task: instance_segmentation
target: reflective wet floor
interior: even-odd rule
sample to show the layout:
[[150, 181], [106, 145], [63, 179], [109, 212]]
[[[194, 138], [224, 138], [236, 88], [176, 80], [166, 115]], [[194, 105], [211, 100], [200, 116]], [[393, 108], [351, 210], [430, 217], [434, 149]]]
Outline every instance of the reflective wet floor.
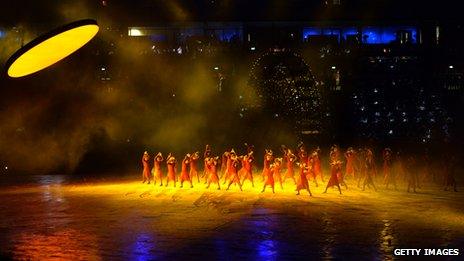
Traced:
[[398, 190], [362, 191], [355, 186], [355, 182], [348, 182], [349, 190], [344, 191], [342, 196], [334, 189], [323, 195], [323, 186], [316, 187], [311, 183], [313, 198], [303, 192], [299, 197], [295, 195], [293, 183], [287, 182], [282, 190], [278, 185], [274, 195], [269, 188], [265, 193], [260, 193], [263, 184], [259, 182], [253, 189], [247, 182], [242, 193], [236, 186], [228, 191], [204, 188], [204, 184], [193, 183], [194, 188], [169, 188], [143, 184], [134, 180], [89, 181], [71, 180], [63, 176], [35, 176], [23, 182], [1, 179], [0, 192], [2, 202], [0, 209], [0, 255], [4, 258], [29, 260], [33, 259], [100, 260], [112, 259], [121, 260], [196, 259], [247, 260], [332, 259], [382, 260], [397, 259], [393, 254], [394, 248], [459, 248], [464, 252], [464, 197], [462, 192], [443, 192], [438, 186], [426, 185], [416, 194], [405, 192], [403, 186]]

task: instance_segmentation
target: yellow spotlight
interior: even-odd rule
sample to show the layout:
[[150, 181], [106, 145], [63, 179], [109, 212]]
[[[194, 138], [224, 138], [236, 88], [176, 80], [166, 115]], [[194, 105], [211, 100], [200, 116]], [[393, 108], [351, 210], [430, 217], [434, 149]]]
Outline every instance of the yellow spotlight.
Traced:
[[90, 41], [97, 33], [99, 29], [96, 20], [84, 19], [68, 24], [42, 35], [25, 45], [11, 56], [6, 65], [8, 75], [15, 78], [25, 76], [36, 72], [46, 68], [54, 64], [68, 56], [79, 49]]

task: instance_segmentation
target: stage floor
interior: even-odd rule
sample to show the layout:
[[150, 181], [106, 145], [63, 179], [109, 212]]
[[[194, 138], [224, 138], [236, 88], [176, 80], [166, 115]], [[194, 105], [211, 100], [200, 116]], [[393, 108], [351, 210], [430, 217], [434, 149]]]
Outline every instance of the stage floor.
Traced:
[[356, 187], [354, 182], [348, 182], [349, 189], [341, 195], [334, 189], [323, 195], [324, 183], [317, 188], [310, 182], [313, 198], [303, 191], [299, 197], [295, 195], [293, 183], [288, 180], [283, 191], [277, 183], [275, 195], [269, 189], [264, 193], [259, 193], [262, 187], [261, 181], [253, 188], [247, 182], [242, 193], [237, 187], [231, 187], [231, 191], [217, 190], [213, 184], [207, 191], [202, 184], [194, 184], [195, 188], [168, 188], [140, 183], [135, 175], [132, 180], [92, 181], [70, 181], [64, 176], [34, 176], [31, 182], [15, 183], [4, 181], [0, 188], [1, 201], [0, 210], [0, 256], [16, 259], [42, 259], [47, 258], [93, 260], [105, 259], [148, 260], [169, 258], [174, 259], [252, 259], [273, 260], [301, 258], [312, 259], [355, 258], [359, 260], [391, 259], [394, 248], [458, 248], [464, 252], [464, 196], [462, 192], [444, 192], [437, 186], [426, 186], [417, 193], [406, 193], [404, 185], [398, 190], [362, 191]]

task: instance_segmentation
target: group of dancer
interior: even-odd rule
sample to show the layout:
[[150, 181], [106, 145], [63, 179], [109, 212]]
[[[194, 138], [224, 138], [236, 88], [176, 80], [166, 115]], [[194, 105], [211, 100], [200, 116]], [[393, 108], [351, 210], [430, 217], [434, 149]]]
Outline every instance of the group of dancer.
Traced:
[[[208, 189], [214, 183], [219, 191], [221, 187], [221, 181], [228, 191], [232, 185], [237, 186], [241, 191], [244, 183], [248, 181], [253, 188], [255, 184], [253, 170], [256, 165], [254, 147], [253, 145], [245, 144], [246, 149], [244, 155], [238, 155], [234, 149], [225, 152], [220, 156], [213, 156], [211, 146], [207, 144], [203, 156], [203, 170], [199, 171], [200, 152], [187, 153], [181, 162], [181, 173], [177, 174], [177, 160], [170, 152], [165, 159], [160, 151], [153, 158], [153, 165], [150, 169], [150, 154], [145, 150], [142, 159], [143, 172], [142, 173], [143, 183], [153, 181], [155, 185], [159, 182], [159, 186], [163, 186], [163, 179], [167, 187], [171, 182], [175, 188], [179, 182], [181, 189], [186, 181], [193, 188], [193, 180], [197, 179], [197, 183], [204, 183]], [[265, 149], [261, 176], [263, 183], [262, 193], [269, 187], [275, 194], [275, 182], [279, 184], [282, 190], [286, 180], [291, 179], [295, 186], [295, 190], [299, 196], [301, 190], [306, 190], [311, 197], [309, 182], [313, 181], [316, 187], [319, 186], [319, 182], [325, 182], [323, 172], [321, 157], [321, 149], [318, 147], [309, 152], [304, 144], [300, 143], [295, 150], [282, 145], [279, 157], [270, 149]], [[338, 145], [333, 145], [330, 150], [329, 157], [330, 177], [325, 188], [324, 194], [332, 187], [337, 188], [341, 195], [343, 186], [346, 191], [348, 187], [345, 179], [353, 179], [363, 191], [368, 188], [378, 191], [375, 182], [379, 177], [373, 151], [369, 148], [361, 148], [356, 150], [350, 147], [343, 154]], [[385, 148], [382, 152], [382, 164], [383, 184], [388, 189], [390, 185], [397, 189], [397, 179], [402, 177], [407, 183], [407, 192], [415, 192], [420, 186], [421, 178], [428, 174], [418, 175], [417, 159], [413, 156], [408, 157], [404, 162], [399, 151], [394, 155], [390, 148]], [[444, 169], [445, 191], [452, 187], [456, 192], [456, 181], [452, 164]], [[165, 177], [162, 169], [163, 161], [167, 166], [167, 173]], [[297, 167], [299, 174], [294, 173]]]

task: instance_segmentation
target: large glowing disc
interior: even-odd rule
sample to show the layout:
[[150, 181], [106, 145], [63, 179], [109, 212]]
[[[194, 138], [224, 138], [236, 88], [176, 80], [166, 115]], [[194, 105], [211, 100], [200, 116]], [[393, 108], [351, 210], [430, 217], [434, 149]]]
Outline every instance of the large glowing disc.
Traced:
[[6, 65], [8, 75], [15, 78], [25, 76], [36, 72], [46, 68], [58, 62], [76, 51], [90, 41], [97, 33], [99, 29], [96, 21], [87, 19], [77, 21], [56, 29], [38, 37], [24, 46], [11, 56]]

